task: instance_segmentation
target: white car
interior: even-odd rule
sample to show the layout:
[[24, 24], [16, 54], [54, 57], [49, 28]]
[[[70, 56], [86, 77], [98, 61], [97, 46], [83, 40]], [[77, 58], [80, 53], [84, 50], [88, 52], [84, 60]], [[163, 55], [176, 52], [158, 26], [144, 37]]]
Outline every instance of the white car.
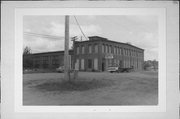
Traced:
[[56, 71], [60, 73], [64, 72], [64, 66], [61, 66], [57, 68], [56, 67]]
[[116, 72], [118, 72], [118, 67], [114, 66], [110, 66], [112, 67], [108, 67], [107, 70], [108, 71], [111, 73]]

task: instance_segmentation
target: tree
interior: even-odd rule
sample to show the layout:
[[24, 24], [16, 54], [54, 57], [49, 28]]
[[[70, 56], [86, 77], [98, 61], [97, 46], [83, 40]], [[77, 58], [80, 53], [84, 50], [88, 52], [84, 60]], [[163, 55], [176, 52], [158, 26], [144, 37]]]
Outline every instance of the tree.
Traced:
[[33, 64], [32, 56], [30, 55], [31, 53], [31, 48], [27, 46], [23, 49], [23, 69], [27, 69], [32, 68]]
[[144, 66], [144, 70], [147, 70], [148, 67], [152, 66], [150, 62], [151, 61], [144, 61], [143, 68]]
[[144, 65], [143, 66], [145, 70], [146, 70], [151, 67], [155, 70], [159, 69], [158, 68], [158, 61], [154, 60], [147, 60], [149, 61], [144, 61]]
[[23, 55], [30, 54], [31, 54], [31, 48], [27, 46], [23, 49]]

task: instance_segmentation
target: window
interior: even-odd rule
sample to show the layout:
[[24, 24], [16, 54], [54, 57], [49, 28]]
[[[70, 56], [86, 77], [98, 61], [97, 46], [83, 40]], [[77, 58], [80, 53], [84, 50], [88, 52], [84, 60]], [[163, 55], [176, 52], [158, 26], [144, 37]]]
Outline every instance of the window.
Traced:
[[130, 49], [130, 56], [132, 56], [132, 51]]
[[118, 47], [116, 47], [116, 54], [118, 54]]
[[114, 48], [114, 54], [116, 54], [116, 45]]
[[77, 48], [77, 54], [79, 54], [79, 45]]
[[91, 70], [92, 66], [92, 60], [90, 59], [88, 59], [88, 68], [90, 68]]
[[108, 46], [106, 44], [106, 48], [104, 49], [106, 49], [106, 53], [108, 53]]
[[109, 46], [109, 53], [111, 53], [111, 46]]
[[102, 46], [102, 53], [104, 53], [104, 48], [105, 50], [104, 45], [104, 43]]
[[109, 67], [113, 66], [112, 63], [113, 63], [113, 59], [107, 59], [107, 66]]
[[132, 56], [134, 56], [134, 50], [132, 50]]
[[98, 45], [96, 43], [95, 48], [95, 53], [98, 53]]
[[81, 70], [84, 70], [84, 59], [81, 59]]
[[35, 58], [35, 68], [40, 68], [40, 60], [37, 56], [37, 58]]
[[117, 66], [117, 61], [118, 60], [114, 59], [114, 66]]
[[85, 49], [83, 45], [82, 47], [82, 54], [86, 53], [85, 52]]
[[119, 66], [119, 60], [117, 60], [117, 66]]
[[89, 53], [92, 53], [92, 46], [90, 44], [88, 47]]
[[48, 56], [44, 56], [43, 59], [43, 68], [48, 68]]
[[58, 56], [56, 55], [54, 56], [52, 56], [52, 63], [53, 67], [57, 68], [59, 64]]
[[124, 55], [126, 55], [126, 49], [124, 49]]
[[79, 70], [79, 59], [76, 59], [75, 68], [77, 70]]
[[98, 59], [96, 57], [94, 60], [94, 70], [98, 70]]
[[119, 49], [119, 53], [121, 56], [122, 52], [121, 48], [119, 48]]
[[117, 54], [119, 54], [119, 47], [117, 47]]

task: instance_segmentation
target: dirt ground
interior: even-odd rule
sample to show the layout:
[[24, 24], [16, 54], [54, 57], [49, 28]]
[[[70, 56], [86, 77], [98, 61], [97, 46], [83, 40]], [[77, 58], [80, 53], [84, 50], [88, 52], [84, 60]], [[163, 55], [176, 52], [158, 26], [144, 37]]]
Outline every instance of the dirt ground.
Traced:
[[64, 73], [43, 73], [23, 74], [23, 105], [158, 105], [158, 72], [153, 72], [147, 71], [145, 72], [140, 72], [122, 73], [94, 72], [79, 72], [79, 80], [70, 83], [68, 82], [64, 82], [63, 79]]

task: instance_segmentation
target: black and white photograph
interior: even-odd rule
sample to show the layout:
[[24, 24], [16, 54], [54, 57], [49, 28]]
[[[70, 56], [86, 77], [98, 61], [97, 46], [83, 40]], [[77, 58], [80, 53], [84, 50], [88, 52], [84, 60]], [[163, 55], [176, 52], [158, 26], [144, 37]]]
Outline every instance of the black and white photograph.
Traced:
[[99, 2], [91, 1], [86, 2], [64, 1], [51, 1], [9, 2], [2, 3], [2, 26], [1, 59], [0, 63], [1, 69], [1, 79], [0, 83], [2, 88], [1, 93], [1, 117], [4, 119], [37, 119], [41, 118], [46, 119], [52, 118], [53, 119], [65, 118], [69, 119], [76, 118], [81, 119], [90, 118], [117, 119], [121, 118], [132, 119], [170, 119], [168, 118], [176, 119], [179, 115], [179, 66], [178, 43], [179, 40], [177, 36], [178, 32], [177, 27], [178, 22], [177, 1], [166, 2], [142, 2], [138, 1], [134, 2], [103, 1]]
[[105, 105], [158, 105], [158, 17], [151, 15], [130, 15], [108, 16], [70, 16], [24, 16], [23, 19], [23, 105]]
[[[122, 111], [127, 111], [126, 107], [133, 111], [134, 105], [139, 110], [150, 111], [166, 110], [165, 90], [166, 80], [162, 80], [167, 77], [162, 73], [166, 71], [165, 60], [166, 55], [164, 51], [166, 42], [163, 39], [165, 35], [165, 14], [164, 9], [107, 9], [85, 9], [81, 8], [77, 9], [16, 9], [15, 29], [17, 29], [15, 34], [16, 40], [15, 46], [16, 50], [15, 57], [16, 66], [15, 77], [15, 106], [16, 110], [23, 109], [31, 110], [31, 108], [39, 111], [43, 111], [37, 106], [46, 106], [51, 110], [55, 110], [54, 106], [58, 107], [62, 111], [67, 111], [67, 106], [71, 106], [73, 112], [75, 107], [80, 108], [75, 111], [96, 111], [109, 110], [113, 111], [117, 110], [115, 106]], [[82, 109], [81, 106], [90, 107], [86, 110]], [[108, 106], [103, 109], [102, 106]]]

